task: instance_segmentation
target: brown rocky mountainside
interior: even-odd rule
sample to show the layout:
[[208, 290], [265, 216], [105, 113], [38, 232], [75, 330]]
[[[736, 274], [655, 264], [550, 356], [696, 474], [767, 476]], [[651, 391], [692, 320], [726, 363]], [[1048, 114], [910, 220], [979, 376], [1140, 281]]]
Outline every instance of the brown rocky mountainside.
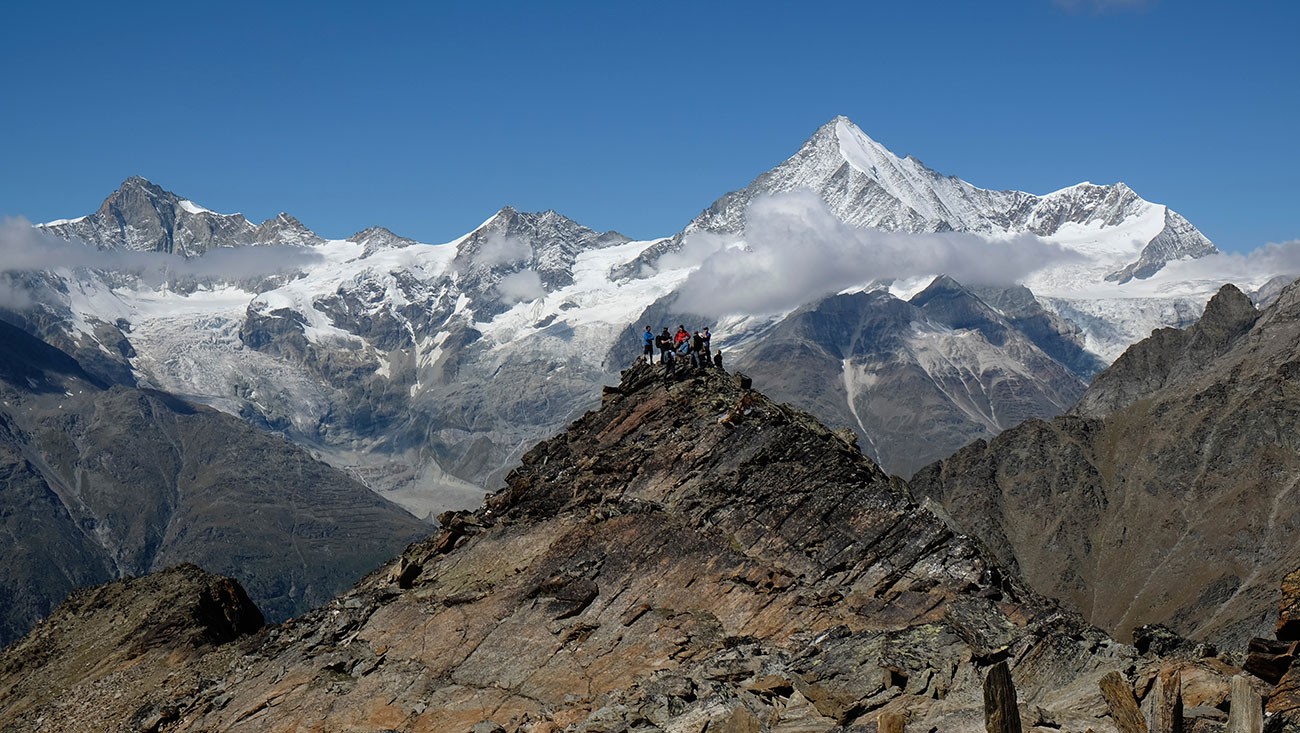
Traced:
[[[884, 474], [847, 439], [711, 370], [666, 383], [659, 369], [640, 364], [565, 433], [534, 448], [480, 511], [444, 515], [442, 530], [324, 607], [276, 627], [225, 641], [249, 614], [238, 598], [186, 568], [78, 594], [0, 658], [0, 730], [319, 731], [874, 731], [883, 714], [902, 714], [913, 730], [984, 730], [983, 677], [997, 662], [1009, 663], [1026, 728], [1111, 731], [1097, 681], [1109, 672], [1139, 673], [1146, 661], [1001, 572], [976, 544], [912, 499], [905, 484]], [[155, 608], [194, 609], [158, 619]]]
[[429, 526], [280, 437], [262, 433], [237, 418], [155, 391], [107, 385], [86, 373], [72, 357], [10, 325], [0, 322], [0, 534], [6, 538], [0, 561], [0, 645], [18, 638], [74, 589], [189, 562], [238, 577], [268, 617], [280, 620], [324, 603], [429, 530]]
[[1296, 492], [1300, 469], [1300, 288], [1293, 284], [1267, 309], [1258, 313], [1238, 290], [1228, 285], [1208, 304], [1201, 322], [1184, 332], [1164, 329], [1129, 350], [1097, 379], [1074, 412], [1048, 422], [1031, 420], [987, 442], [979, 441], [914, 476], [913, 489], [942, 503], [966, 530], [982, 538], [1003, 561], [1018, 568], [1030, 585], [1079, 609], [1093, 623], [1122, 636], [1137, 625], [1160, 621], [1185, 635], [1234, 647], [1270, 629], [1277, 586], [1300, 558], [1300, 506]]

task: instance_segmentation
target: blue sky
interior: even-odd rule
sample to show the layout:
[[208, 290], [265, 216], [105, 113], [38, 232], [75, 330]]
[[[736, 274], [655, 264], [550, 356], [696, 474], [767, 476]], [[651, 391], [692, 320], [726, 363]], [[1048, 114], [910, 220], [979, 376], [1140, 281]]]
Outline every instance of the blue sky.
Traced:
[[124, 178], [138, 174], [212, 209], [262, 219], [287, 210], [322, 235], [339, 238], [375, 224], [423, 241], [442, 242], [463, 234], [506, 204], [525, 210], [554, 209], [589, 226], [644, 238], [672, 234], [713, 201], [793, 154], [818, 126], [840, 113], [895, 152], [982, 187], [1044, 193], [1085, 180], [1127, 183], [1146, 199], [1170, 205], [1229, 252], [1300, 238], [1300, 154], [1294, 133], [1300, 99], [1300, 3], [1278, 1], [1054, 0], [779, 3], [605, 2], [540, 3], [28, 3], [6, 6], [0, 26], [0, 71], [9, 94], [0, 125], [4, 145], [0, 214], [38, 221], [89, 214]]

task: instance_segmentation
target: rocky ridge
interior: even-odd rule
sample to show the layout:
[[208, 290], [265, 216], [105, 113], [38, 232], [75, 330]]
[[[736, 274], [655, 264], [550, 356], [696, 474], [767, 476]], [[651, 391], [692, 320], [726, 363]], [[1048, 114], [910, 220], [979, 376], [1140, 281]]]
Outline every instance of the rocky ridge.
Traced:
[[1047, 422], [1033, 419], [986, 442], [981, 440], [918, 473], [911, 482], [918, 491], [940, 503], [1041, 592], [1062, 598], [1098, 625], [1120, 635], [1138, 624], [1161, 622], [1187, 636], [1235, 646], [1263, 633], [1271, 622], [1269, 599], [1300, 554], [1295, 537], [1300, 517], [1291, 498], [1300, 470], [1300, 393], [1294, 344], [1300, 339], [1300, 287], [1293, 283], [1265, 310], [1257, 313], [1243, 293], [1228, 285], [1210, 302], [1200, 323], [1184, 332], [1159, 331], [1134, 347], [1098, 378], [1073, 413]]
[[[1171, 213], [1122, 187], [1082, 184], [1047, 196], [985, 191], [891, 154], [843, 118], [824, 125], [795, 155], [737, 195], [728, 195], [676, 237], [657, 242], [631, 242], [615, 232], [595, 232], [553, 212], [525, 213], [506, 207], [472, 232], [444, 246], [418, 243], [379, 228], [305, 248], [313, 259], [297, 272], [246, 282], [170, 283], [164, 288], [105, 273], [32, 273], [34, 308], [2, 315], [77, 357], [94, 374], [113, 383], [146, 385], [197, 400], [286, 436], [422, 518], [473, 505], [516, 463], [523, 450], [593, 404], [594, 386], [610, 383], [638, 352], [642, 325], [714, 324], [715, 346], [762, 376], [771, 390], [838, 425], [853, 427], [886, 470], [906, 473], [975, 437], [988, 437], [1023, 417], [1049, 417], [1060, 412], [1104, 363], [1157, 324], [1187, 325], [1208, 296], [1124, 297], [1102, 304], [1066, 297], [977, 293], [1016, 333], [1001, 346], [983, 343], [977, 328], [926, 333], [956, 350], [943, 355], [917, 338], [903, 345], [921, 354], [892, 352], [865, 333], [849, 335], [855, 346], [819, 343], [788, 353], [809, 356], [807, 364], [791, 364], [771, 337], [799, 339], [808, 312], [854, 314], [837, 301], [854, 288], [768, 319], [728, 316], [719, 321], [677, 312], [672, 305], [695, 265], [669, 265], [657, 255], [695, 231], [742, 233], [746, 203], [766, 194], [807, 186], [819, 192], [835, 216], [856, 226], [892, 227], [911, 232], [972, 231], [988, 237], [1062, 236], [1059, 245], [1108, 252], [1108, 260], [1085, 267], [1089, 287], [1138, 258], [1138, 242], [1155, 237]], [[187, 228], [172, 226], [172, 245], [160, 245], [164, 221], [222, 221], [235, 232], [197, 239], [185, 252], [261, 241], [235, 222], [140, 179], [130, 179], [92, 216], [44, 225], [45, 231], [110, 247], [176, 247]], [[888, 399], [867, 399], [872, 368], [886, 359], [898, 380]], [[934, 404], [941, 416], [919, 419], [896, 408], [909, 400]], [[110, 237], [89, 224], [112, 220], [143, 238]], [[1156, 258], [1193, 256], [1205, 249], [1170, 245]], [[873, 356], [835, 363], [826, 356], [845, 349]], [[1073, 271], [1058, 279], [1077, 284], [1080, 274]], [[1169, 238], [1188, 244], [1200, 234]]]
[[[74, 670], [64, 663], [86, 632], [108, 640], [139, 638], [135, 614], [122, 609], [154, 605], [121, 585], [75, 597], [23, 642], [0, 653], [0, 686], [14, 703], [0, 714], [3, 730], [73, 731], [92, 716], [100, 727], [165, 731], [228, 730], [553, 731], [674, 730], [875, 732], [886, 719], [914, 730], [983, 731], [985, 673], [1005, 662], [1019, 692], [1020, 707], [1010, 713], [1029, 731], [1118, 731], [1102, 693], [1102, 680], [1117, 679], [1127, 695], [1150, 699], [1153, 681], [1173, 664], [1195, 719], [1219, 720], [1233, 666], [1206, 654], [1159, 658], [1116, 643], [1028, 589], [858, 452], [851, 440], [743, 386], [745, 381], [711, 370], [666, 380], [661, 370], [641, 364], [564, 434], [538, 445], [479, 511], [446, 514], [440, 531], [319, 610], [233, 641], [214, 642], [197, 620], [158, 645], [113, 644], [98, 665]], [[179, 601], [196, 593], [168, 584], [156, 595]]]
[[67, 239], [78, 239], [102, 249], [118, 249], [161, 252], [186, 256], [197, 256], [211, 248], [268, 244], [313, 245], [323, 241], [293, 216], [283, 213], [256, 226], [239, 214], [225, 215], [206, 210], [138, 176], [128, 178], [119, 189], [109, 196], [95, 213], [83, 217], [40, 225], [46, 231]]

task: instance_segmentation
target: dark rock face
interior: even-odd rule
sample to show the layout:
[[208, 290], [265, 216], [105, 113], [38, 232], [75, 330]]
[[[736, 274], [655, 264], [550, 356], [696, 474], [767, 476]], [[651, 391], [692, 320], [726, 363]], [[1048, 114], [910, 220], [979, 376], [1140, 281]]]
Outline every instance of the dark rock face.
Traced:
[[799, 404], [830, 424], [849, 426], [860, 435], [864, 449], [888, 471], [906, 475], [976, 439], [986, 439], [1029, 418], [1047, 418], [1063, 413], [1085, 391], [1083, 379], [1042, 349], [1006, 317], [951, 278], [941, 277], [906, 303], [882, 291], [834, 296], [796, 312], [771, 329], [735, 363], [738, 369], [761, 376], [760, 386], [777, 398]]
[[1030, 421], [987, 442], [977, 442], [914, 476], [913, 489], [943, 504], [964, 529], [982, 538], [1004, 562], [1017, 566], [1033, 587], [1076, 606], [1094, 623], [1120, 635], [1141, 624], [1163, 622], [1184, 636], [1238, 647], [1267, 628], [1276, 607], [1273, 593], [1300, 554], [1300, 512], [1292, 498], [1293, 478], [1300, 470], [1300, 394], [1294, 345], [1300, 337], [1300, 289], [1292, 286], [1267, 310], [1258, 314], [1242, 294], [1228, 286], [1209, 304], [1201, 322], [1184, 332], [1162, 330], [1132, 348], [1096, 381], [1073, 414], [1048, 422]]
[[972, 292], [1000, 313], [1013, 326], [1027, 337], [1046, 354], [1059, 362], [1087, 383], [1107, 366], [1104, 361], [1084, 348], [1083, 332], [1078, 326], [1044, 309], [1029, 289], [1023, 286], [973, 288]]
[[5, 555], [0, 594], [6, 602], [0, 617], [0, 642], [15, 639], [75, 588], [148, 572], [180, 562], [196, 562], [240, 578], [271, 617], [278, 620], [325, 601], [428, 527], [279, 437], [261, 433], [234, 418], [160, 392], [105, 385], [84, 372], [73, 359], [13, 327], [0, 323], [0, 527], [18, 543]]
[[[888, 477], [847, 442], [802, 413], [774, 403], [713, 370], [666, 382], [658, 368], [639, 366], [565, 434], [536, 446], [480, 511], [445, 514], [442, 534], [410, 548], [398, 559], [325, 607], [264, 633], [176, 658], [141, 657], [130, 673], [163, 682], [147, 687], [104, 684], [117, 668], [72, 672], [31, 656], [1, 664], [0, 687], [23, 675], [27, 683], [70, 691], [15, 718], [0, 710], [0, 726], [30, 731], [55, 714], [75, 723], [73, 696], [106, 727], [161, 709], [176, 730], [382, 729], [408, 731], [493, 730], [868, 730], [881, 713], [904, 713], [918, 729], [975, 730], [983, 719], [983, 673], [998, 662], [1007, 663], [1023, 702], [1044, 708], [1031, 716], [1081, 731], [1102, 714], [1095, 683], [1105, 672], [1135, 664], [1134, 654], [1025, 588], [911, 496], [902, 481]], [[48, 623], [72, 633], [77, 622], [62, 611]]]
[[1225, 285], [1207, 305], [1203, 315], [1197, 322], [1185, 330], [1167, 328], [1156, 331], [1147, 339], [1131, 347], [1109, 368], [1098, 376], [1072, 412], [1086, 417], [1101, 417], [1129, 405], [1159, 389], [1169, 382], [1195, 375], [1228, 349], [1253, 326], [1259, 314], [1249, 299], [1232, 285]]

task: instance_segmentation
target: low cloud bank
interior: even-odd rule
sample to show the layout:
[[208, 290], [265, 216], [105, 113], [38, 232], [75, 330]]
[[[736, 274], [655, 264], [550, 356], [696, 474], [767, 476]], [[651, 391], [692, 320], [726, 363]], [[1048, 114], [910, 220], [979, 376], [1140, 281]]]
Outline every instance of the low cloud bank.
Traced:
[[1201, 280], [1211, 280], [1219, 282], [1230, 282], [1246, 287], [1276, 276], [1300, 277], [1300, 239], [1286, 242], [1266, 244], [1247, 253], [1220, 253], [1192, 260], [1170, 262], [1166, 266], [1166, 276], [1172, 279]]
[[886, 278], [900, 279], [944, 273], [970, 286], [1012, 284], [1051, 264], [1079, 259], [1079, 255], [1030, 235], [997, 240], [964, 233], [908, 234], [853, 227], [839, 220], [816, 194], [805, 191], [758, 197], [749, 206], [744, 238], [704, 234], [689, 235], [679, 252], [661, 257], [660, 266], [674, 268], [699, 264], [680, 290], [675, 308], [716, 318], [728, 314], [765, 315], [783, 312], [859, 284]]

